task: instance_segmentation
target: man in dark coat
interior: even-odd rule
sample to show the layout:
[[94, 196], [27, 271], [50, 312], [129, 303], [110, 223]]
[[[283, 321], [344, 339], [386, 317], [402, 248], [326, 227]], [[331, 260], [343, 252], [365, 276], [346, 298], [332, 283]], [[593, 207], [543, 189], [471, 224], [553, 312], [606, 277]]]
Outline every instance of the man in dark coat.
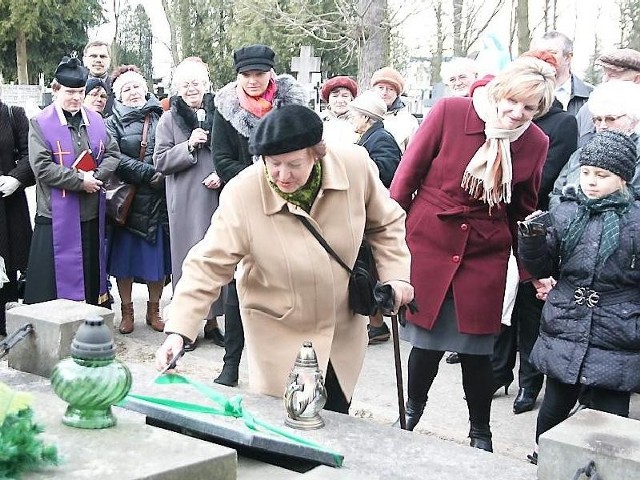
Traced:
[[540, 38], [536, 39], [532, 42], [532, 49], [551, 53], [554, 57], [557, 64], [556, 68], [557, 76], [556, 97], [561, 104], [561, 108], [574, 116], [576, 116], [581, 107], [586, 103], [594, 86], [584, 82], [571, 71], [571, 62], [573, 58], [573, 41], [563, 33], [556, 31], [547, 31]]
[[0, 289], [0, 335], [6, 335], [5, 306], [7, 302], [18, 301], [17, 271], [26, 271], [32, 232], [27, 201], [23, 188], [35, 184], [33, 173], [29, 164], [28, 153], [28, 121], [24, 109], [6, 105], [0, 101], [0, 255], [4, 260], [9, 283], [4, 284]]
[[[544, 377], [529, 361], [529, 355], [537, 338], [542, 310], [544, 302], [536, 298], [535, 280], [519, 284], [510, 326], [503, 326], [500, 334], [496, 338], [492, 360], [493, 371], [496, 382], [496, 389], [510, 385], [514, 378], [513, 373], [517, 351], [520, 351], [518, 393], [513, 405], [513, 411], [517, 414], [532, 410], [543, 384]], [[577, 123], [575, 117], [563, 110], [557, 98], [548, 113], [533, 122], [549, 137], [549, 148], [542, 172], [542, 178], [539, 190], [537, 210], [547, 210], [549, 205], [549, 194], [553, 187], [553, 183], [571, 155], [577, 149]]]

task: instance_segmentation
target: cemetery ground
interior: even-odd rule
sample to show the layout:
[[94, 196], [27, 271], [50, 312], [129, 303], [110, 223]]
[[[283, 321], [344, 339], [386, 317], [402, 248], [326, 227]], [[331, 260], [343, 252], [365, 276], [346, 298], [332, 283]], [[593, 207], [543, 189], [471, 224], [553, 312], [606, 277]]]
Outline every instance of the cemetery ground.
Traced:
[[[388, 425], [394, 422], [398, 415], [393, 349], [391, 340], [383, 344], [369, 346], [360, 378], [352, 402], [350, 415], [362, 418], [368, 421]], [[442, 359], [439, 374], [432, 387], [424, 414], [415, 431], [419, 435], [429, 435], [461, 444], [469, 445], [467, 409], [461, 379], [460, 365], [449, 365]], [[505, 396], [503, 388], [496, 394], [493, 401], [491, 425], [495, 455], [502, 455], [526, 462], [526, 456], [533, 450], [536, 419], [542, 396], [538, 399], [535, 410], [517, 415], [512, 414], [512, 404], [517, 392], [517, 378], [509, 389], [509, 394]], [[144, 321], [147, 296], [145, 286], [136, 284], [134, 288], [134, 298], [136, 322], [134, 332], [129, 335], [122, 335], [115, 331], [114, 336], [118, 350], [117, 357], [125, 362], [143, 364], [153, 368], [155, 351], [164, 339], [165, 334], [153, 331]], [[181, 373], [215, 387], [213, 380], [222, 369], [224, 349], [201, 337], [198, 348], [193, 352], [186, 354], [179, 366]], [[241, 366], [238, 393], [248, 389], [246, 355], [244, 351]], [[406, 368], [410, 345], [400, 340], [401, 354], [406, 397]], [[632, 397], [631, 417], [640, 421], [640, 394]], [[120, 319], [118, 292], [114, 287], [113, 293], [117, 300], [114, 306], [116, 328]], [[171, 285], [165, 288], [160, 308], [168, 305], [171, 295]], [[393, 452], [376, 452], [381, 455], [389, 455]], [[239, 463], [239, 477], [241, 472], [243, 461]]]

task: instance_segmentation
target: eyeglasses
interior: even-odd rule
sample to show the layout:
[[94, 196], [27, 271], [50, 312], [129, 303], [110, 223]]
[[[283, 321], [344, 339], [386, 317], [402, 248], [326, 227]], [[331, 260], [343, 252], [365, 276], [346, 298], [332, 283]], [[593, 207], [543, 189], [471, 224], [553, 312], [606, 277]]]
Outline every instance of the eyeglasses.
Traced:
[[197, 89], [203, 85], [204, 84], [200, 81], [194, 80], [195, 81], [188, 82], [184, 82], [179, 85], [179, 88], [186, 90], [187, 90], [191, 87]]
[[621, 114], [619, 115], [612, 115], [598, 116], [594, 116], [593, 115], [592, 120], [595, 125], [602, 123], [600, 122], [604, 122], [607, 124], [612, 123], [621, 118], [627, 116], [627, 114]]
[[102, 93], [96, 93], [92, 92], [88, 94], [90, 95], [88, 96], [94, 97], [98, 97], [103, 100], [107, 100], [108, 98], [107, 94]]

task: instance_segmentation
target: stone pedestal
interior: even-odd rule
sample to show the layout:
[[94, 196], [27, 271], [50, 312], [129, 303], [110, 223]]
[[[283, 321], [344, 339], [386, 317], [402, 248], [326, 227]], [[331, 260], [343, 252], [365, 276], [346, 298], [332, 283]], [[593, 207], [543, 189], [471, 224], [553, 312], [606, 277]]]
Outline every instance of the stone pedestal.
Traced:
[[599, 476], [604, 479], [633, 480], [640, 478], [640, 425], [639, 421], [597, 411], [584, 409], [541, 436], [539, 442], [540, 447], [538, 467], [538, 480], [572, 479], [578, 469], [585, 467], [593, 459]]
[[144, 416], [121, 409], [113, 410], [119, 421], [116, 427], [98, 430], [77, 429], [63, 425], [61, 419], [67, 405], [52, 393], [49, 384], [45, 379], [13, 370], [0, 368], [0, 379], [16, 390], [32, 393], [34, 399], [33, 406], [35, 421], [44, 427], [44, 432], [40, 436], [45, 443], [56, 444], [61, 461], [60, 465], [21, 476], [22, 480], [140, 480], [144, 479], [165, 480], [213, 480], [237, 480], [237, 456], [234, 450], [176, 433], [146, 425]]
[[77, 329], [88, 316], [99, 316], [103, 318], [106, 326], [113, 330], [114, 313], [110, 310], [80, 302], [61, 299], [30, 305], [23, 305], [8, 310], [6, 317], [8, 334], [12, 333], [28, 323], [32, 324], [35, 331], [11, 349], [8, 356], [9, 367], [48, 378], [57, 362], [70, 355], [70, 346]]

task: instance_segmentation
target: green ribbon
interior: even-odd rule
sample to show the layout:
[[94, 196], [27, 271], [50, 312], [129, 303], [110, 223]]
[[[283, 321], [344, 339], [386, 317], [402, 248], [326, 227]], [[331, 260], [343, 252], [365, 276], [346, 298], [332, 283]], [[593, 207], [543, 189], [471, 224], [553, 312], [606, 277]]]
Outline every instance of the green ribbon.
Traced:
[[283, 437], [295, 443], [313, 448], [329, 454], [333, 457], [337, 466], [341, 467], [343, 463], [343, 456], [309, 440], [294, 435], [287, 431], [269, 424], [257, 418], [243, 408], [242, 403], [242, 397], [237, 395], [228, 399], [222, 394], [207, 386], [177, 374], [164, 374], [155, 381], [159, 385], [182, 384], [189, 384], [209, 399], [220, 406], [209, 406], [163, 398], [136, 394], [130, 394], [117, 405], [123, 406], [128, 399], [135, 399], [176, 409], [191, 412], [226, 416], [242, 419], [248, 428], [255, 431], [261, 429]]

